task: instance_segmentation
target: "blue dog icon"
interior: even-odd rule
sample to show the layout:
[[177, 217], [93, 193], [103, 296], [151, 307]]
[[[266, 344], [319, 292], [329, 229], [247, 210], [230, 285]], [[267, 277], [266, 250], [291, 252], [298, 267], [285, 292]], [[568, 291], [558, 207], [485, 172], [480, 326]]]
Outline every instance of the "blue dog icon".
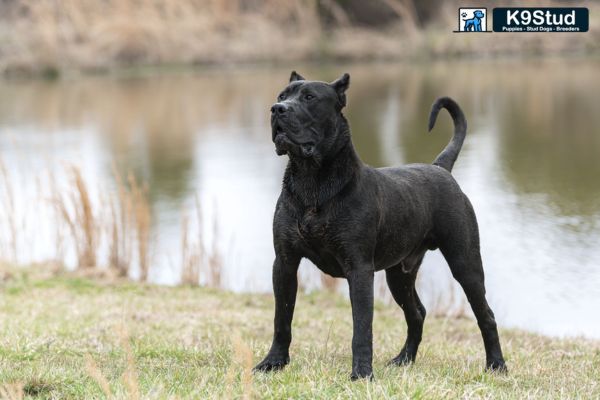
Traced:
[[[475, 10], [473, 13], [473, 18], [469, 19], [464, 19], [465, 23], [464, 27], [464, 31], [482, 31], [481, 23], [481, 19], [486, 15], [480, 10]], [[465, 12], [464, 14], [463, 12], [462, 17], [466, 16]]]

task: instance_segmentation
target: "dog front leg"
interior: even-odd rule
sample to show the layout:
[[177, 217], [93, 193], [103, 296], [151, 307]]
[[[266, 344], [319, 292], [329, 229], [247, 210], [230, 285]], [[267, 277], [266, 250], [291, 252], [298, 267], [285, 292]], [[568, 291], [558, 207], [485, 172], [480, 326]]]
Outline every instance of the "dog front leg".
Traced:
[[281, 369], [289, 363], [289, 348], [292, 338], [291, 327], [296, 299], [297, 289], [298, 285], [297, 280], [297, 272], [299, 264], [299, 259], [292, 259], [277, 256], [274, 262], [273, 269], [273, 285], [275, 300], [275, 307], [274, 330], [273, 341], [270, 350], [264, 360], [254, 367], [254, 371], [268, 371]]
[[373, 344], [372, 333], [374, 290], [374, 270], [354, 271], [350, 271], [347, 277], [349, 283], [351, 306], [352, 304], [353, 326], [352, 353], [353, 361], [351, 379], [356, 380], [362, 378], [373, 378], [372, 367], [372, 348]]

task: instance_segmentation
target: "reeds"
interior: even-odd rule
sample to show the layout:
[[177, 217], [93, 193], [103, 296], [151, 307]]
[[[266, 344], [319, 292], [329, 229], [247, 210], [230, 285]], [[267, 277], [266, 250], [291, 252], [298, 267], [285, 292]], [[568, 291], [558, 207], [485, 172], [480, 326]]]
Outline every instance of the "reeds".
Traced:
[[208, 260], [207, 264], [208, 268], [208, 275], [210, 280], [210, 284], [217, 286], [221, 285], [222, 257], [218, 247], [219, 230], [218, 227], [218, 220], [214, 218], [212, 229], [213, 227], [212, 238], [213, 236], [211, 252], [208, 255]]
[[137, 259], [138, 276], [140, 281], [148, 281], [150, 266], [150, 246], [152, 214], [150, 205], [147, 196], [148, 189], [146, 185], [141, 185], [132, 173], [128, 174], [126, 184], [115, 167], [113, 165], [113, 174], [116, 185], [116, 192], [109, 196], [107, 201], [109, 212], [107, 220], [109, 241], [109, 264], [116, 272], [119, 277], [128, 277], [134, 267], [134, 259]]
[[[67, 190], [53, 186], [54, 197], [52, 201], [59, 219], [56, 225], [68, 227], [70, 243], [76, 251], [77, 268], [93, 268], [98, 266], [98, 251], [102, 240], [109, 239], [109, 266], [117, 271], [118, 276], [127, 276], [132, 264], [132, 247], [135, 243], [139, 270], [139, 280], [147, 281], [149, 268], [149, 246], [151, 217], [149, 205], [146, 196], [146, 188], [140, 185], [131, 173], [128, 179], [128, 185], [124, 185], [116, 174], [117, 194], [108, 195], [108, 199], [98, 199], [94, 205], [87, 184], [79, 168], [71, 165], [68, 169], [71, 179], [70, 186]], [[109, 238], [102, 238], [103, 229], [110, 231]]]
[[[0, 221], [3, 227], [0, 231], [0, 262], [13, 264], [46, 263], [53, 266], [60, 265], [68, 269], [74, 269], [89, 276], [100, 276], [104, 278], [130, 278], [145, 282], [151, 279], [154, 243], [152, 207], [148, 197], [149, 188], [129, 172], [124, 180], [113, 166], [113, 182], [91, 181], [78, 166], [71, 165], [65, 166], [63, 171], [56, 169], [38, 182], [37, 196], [26, 196], [17, 183], [17, 177], [13, 176], [0, 159]], [[193, 231], [187, 227], [187, 217], [183, 220], [181, 282], [190, 285], [198, 285], [202, 282], [211, 286], [220, 286], [222, 259], [218, 245], [218, 223], [210, 218], [213, 239], [210, 246], [205, 245], [205, 230], [200, 202], [197, 196], [192, 210], [194, 218]], [[44, 240], [44, 259], [32, 254], [32, 244], [36, 238]], [[38, 232], [48, 228], [45, 236]]]
[[82, 177], [81, 170], [71, 165], [68, 169], [71, 179], [71, 189], [64, 193], [55, 188], [52, 202], [60, 219], [59, 223], [66, 226], [71, 236], [71, 242], [74, 246], [76, 254], [78, 268], [92, 268], [96, 266], [97, 257], [96, 253], [99, 233], [96, 218], [87, 185]]
[[[0, 262], [19, 263], [23, 253], [18, 243], [28, 244], [31, 240], [26, 237], [29, 231], [21, 230], [22, 220], [35, 220], [38, 214], [26, 215], [21, 213], [49, 206], [53, 212], [55, 229], [54, 242], [55, 253], [45, 264], [48, 270], [68, 266], [68, 254], [74, 254], [74, 267], [88, 276], [107, 278], [128, 278], [146, 282], [150, 280], [153, 261], [152, 250], [155, 244], [153, 240], [157, 233], [153, 233], [152, 205], [148, 197], [149, 187], [130, 173], [121, 175], [113, 165], [112, 183], [89, 181], [79, 167], [72, 165], [64, 167], [64, 178], [59, 180], [52, 172], [45, 181], [47, 186], [37, 189], [41, 195], [36, 203], [23, 205], [23, 210], [15, 212], [18, 202], [24, 200], [14, 177], [0, 160], [0, 212], [6, 228], [0, 231]], [[180, 283], [189, 286], [203, 285], [220, 288], [222, 282], [223, 257], [220, 248], [221, 240], [217, 218], [207, 219], [200, 197], [196, 195], [182, 213], [180, 251], [175, 258], [181, 260]], [[460, 318], [469, 314], [468, 304], [450, 278], [449, 286], [427, 302], [432, 315]], [[383, 274], [377, 274], [375, 281], [376, 296], [381, 300], [391, 301]], [[322, 273], [321, 286], [326, 290], [335, 291], [339, 290], [339, 281]], [[217, 214], [215, 204], [210, 215]], [[438, 292], [433, 288], [425, 288], [429, 292]], [[44, 264], [43, 260], [36, 260], [36, 264]]]
[[[495, 37], [484, 42], [461, 41], [449, 34], [456, 24], [456, 11], [461, 1], [418, 3], [414, 0], [383, 0], [364, 2], [332, 0], [209, 0], [103, 0], [13, 0], [0, 3], [0, 72], [37, 73], [52, 77], [64, 70], [100, 71], [126, 65], [221, 64], [243, 62], [292, 62], [322, 58], [352, 60], [392, 59], [452, 57], [458, 54], [529, 54], [535, 48], [549, 54], [598, 51], [598, 34], [594, 32], [584, 37], [576, 36], [532, 35], [515, 42], [511, 36]], [[369, 15], [375, 9], [388, 23], [361, 20], [361, 15]], [[555, 1], [555, 5], [573, 5], [564, 1]], [[591, 21], [598, 19], [592, 12]]]
[[182, 262], [181, 281], [183, 285], [196, 286], [200, 284], [202, 272], [205, 272], [205, 283], [210, 286], [217, 287], [221, 286], [221, 280], [222, 258], [218, 246], [218, 239], [219, 235], [217, 219], [214, 219], [212, 227], [212, 245], [208, 250], [205, 240], [205, 228], [201, 205], [198, 194], [194, 199], [194, 203], [191, 213], [192, 217], [185, 213], [182, 222], [181, 246], [182, 252]]
[[0, 185], [3, 190], [1, 194], [2, 195], [0, 204], [4, 215], [2, 219], [8, 226], [8, 247], [11, 254], [11, 262], [17, 262], [18, 253], [17, 246], [17, 239], [18, 235], [17, 226], [17, 219], [15, 211], [15, 196], [13, 188], [12, 180], [4, 163], [0, 158], [0, 176], [2, 179], [2, 185]]
[[150, 265], [149, 258], [149, 244], [150, 238], [151, 216], [150, 207], [147, 200], [147, 187], [139, 185], [134, 177], [131, 173], [129, 176], [129, 184], [131, 200], [133, 211], [134, 228], [137, 246], [137, 253], [139, 265], [140, 277], [140, 281], [147, 281], [148, 279]]
[[133, 238], [131, 234], [133, 210], [134, 206], [132, 197], [116, 169], [113, 165], [113, 175], [115, 179], [117, 191], [115, 195], [109, 198], [110, 215], [109, 236], [110, 234], [109, 257], [109, 264], [116, 270], [118, 277], [125, 277], [128, 275], [132, 258], [132, 246]]
[[[54, 74], [63, 69], [104, 69], [119, 65], [214, 62], [244, 59], [254, 60], [272, 56], [268, 54], [285, 32], [295, 31], [295, 37], [290, 41], [296, 49], [305, 53], [319, 28], [317, 0], [298, 0], [286, 1], [260, 0], [251, 4], [238, 0], [185, 0], [181, 1], [127, 0], [85, 1], [19, 0], [0, 5], [0, 36], [4, 38], [0, 43], [0, 71], [33, 71]], [[262, 42], [267, 46], [256, 46]]]
[[202, 223], [203, 219], [198, 197], [196, 195], [194, 205], [194, 215], [196, 219], [196, 226], [193, 232], [196, 235], [192, 236], [190, 218], [188, 215], [184, 215], [182, 223], [182, 265], [181, 280], [183, 284], [193, 286], [199, 285], [200, 281], [200, 270], [201, 264], [205, 257], [205, 250], [203, 240], [194, 240], [193, 237], [203, 237]]

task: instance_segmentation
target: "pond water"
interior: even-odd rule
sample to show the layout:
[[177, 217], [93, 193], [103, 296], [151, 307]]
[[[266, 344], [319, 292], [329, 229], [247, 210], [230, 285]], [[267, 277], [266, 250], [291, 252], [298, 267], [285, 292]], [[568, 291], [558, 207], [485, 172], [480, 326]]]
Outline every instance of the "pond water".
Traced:
[[[357, 150], [364, 162], [376, 166], [432, 161], [450, 139], [452, 128], [450, 117], [443, 111], [433, 132], [427, 135], [426, 124], [431, 104], [437, 96], [448, 95], [459, 101], [469, 121], [469, 132], [453, 173], [473, 204], [479, 220], [482, 252], [489, 300], [501, 326], [516, 327], [552, 335], [582, 335], [600, 338], [600, 74], [600, 59], [569, 60], [468, 62], [421, 64], [379, 64], [296, 68], [310, 79], [332, 80], [346, 71], [352, 75], [346, 112]], [[148, 185], [152, 219], [151, 281], [173, 285], [180, 279], [182, 214], [199, 199], [205, 221], [212, 221], [205, 230], [206, 240], [216, 246], [221, 258], [221, 286], [235, 291], [270, 292], [270, 271], [273, 258], [271, 220], [287, 158], [276, 156], [270, 137], [269, 107], [288, 80], [289, 68], [247, 68], [243, 69], [199, 70], [67, 79], [55, 81], [0, 81], [0, 156], [5, 168], [5, 178], [12, 180], [13, 212], [17, 216], [19, 236], [6, 245], [11, 236], [4, 232], [3, 257], [24, 264], [58, 257], [52, 240], [57, 229], [35, 193], [49, 170], [63, 183], [65, 165], [78, 165], [93, 190], [102, 191], [102, 182], [113, 180], [113, 164], [120, 171], [131, 171]], [[453, 281], [439, 252], [430, 252], [424, 261], [418, 282], [424, 304], [435, 313], [459, 314], [464, 306], [464, 297]], [[300, 271], [302, 288], [308, 290], [333, 285], [306, 261]], [[381, 274], [377, 274], [378, 296], [389, 302]], [[4, 212], [0, 231], [6, 231], [8, 217]], [[338, 290], [346, 291], [346, 283], [341, 281]]]

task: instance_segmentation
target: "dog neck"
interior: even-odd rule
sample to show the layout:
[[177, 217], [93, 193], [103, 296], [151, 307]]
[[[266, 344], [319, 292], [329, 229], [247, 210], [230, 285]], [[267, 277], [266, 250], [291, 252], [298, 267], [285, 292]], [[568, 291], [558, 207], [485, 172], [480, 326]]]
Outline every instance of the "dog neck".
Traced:
[[325, 203], [333, 198], [354, 180], [357, 176], [362, 164], [352, 144], [349, 127], [344, 117], [341, 115], [341, 122], [338, 126], [336, 152], [318, 161], [311, 158], [290, 157], [284, 177], [283, 187], [301, 204], [302, 208], [317, 210]]

